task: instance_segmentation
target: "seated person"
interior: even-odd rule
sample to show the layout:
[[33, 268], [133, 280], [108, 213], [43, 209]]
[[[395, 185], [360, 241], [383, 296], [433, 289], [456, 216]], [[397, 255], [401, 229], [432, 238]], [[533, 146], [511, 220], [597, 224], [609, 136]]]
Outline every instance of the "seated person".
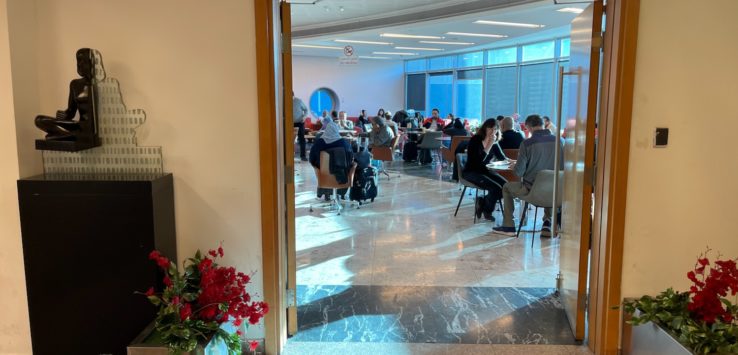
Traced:
[[367, 127], [371, 125], [370, 121], [366, 113], [366, 110], [362, 109], [358, 118], [357, 124], [362, 130], [366, 132], [367, 131]]
[[414, 116], [405, 116], [404, 120], [400, 123], [402, 127], [408, 128], [411, 129], [418, 129], [419, 127], [419, 119], [418, 121], [419, 114], [417, 111]]
[[374, 117], [372, 120], [372, 127], [369, 133], [369, 143], [371, 147], [390, 147], [395, 136], [391, 128], [387, 126], [384, 119], [379, 117]]
[[462, 173], [463, 178], [487, 191], [486, 197], [478, 197], [475, 206], [475, 213], [479, 219], [483, 213], [486, 219], [493, 220], [492, 215], [496, 203], [502, 196], [502, 188], [507, 183], [506, 179], [495, 172], [489, 170], [486, 166], [492, 159], [503, 161], [507, 159], [499, 146], [496, 142], [496, 138], [498, 129], [497, 122], [493, 117], [486, 120], [469, 141], [467, 148], [467, 162]]
[[345, 111], [341, 111], [338, 115], [338, 122], [337, 122], [340, 128], [346, 130], [353, 130], [354, 128], [353, 122], [347, 119], [347, 114]]
[[524, 138], [522, 134], [514, 129], [514, 120], [510, 117], [504, 117], [500, 122], [501, 127], [502, 135], [499, 145], [502, 149], [518, 149]]
[[[465, 129], [464, 125], [460, 119], [456, 118], [453, 122], [454, 123], [443, 130], [443, 134], [451, 137], [458, 136], [468, 136], [469, 132]], [[448, 141], [444, 140], [443, 143], [447, 148], [450, 147], [451, 142], [449, 139]]]
[[432, 116], [423, 121], [423, 128], [434, 131], [442, 130], [445, 124], [444, 120], [440, 118], [438, 108], [434, 108], [432, 111]]
[[547, 116], [543, 116], [544, 126], [544, 128], [549, 130], [553, 134], [555, 135], [556, 133], [556, 126], [552, 124], [552, 123], [549, 117]]
[[[543, 128], [543, 121], [540, 116], [535, 114], [527, 117], [525, 123], [527, 130], [531, 132], [531, 137], [524, 140], [520, 146], [517, 161], [509, 167], [517, 176], [522, 177], [522, 182], [509, 182], [503, 186], [504, 212], [503, 226], [492, 228], [495, 233], [506, 235], [515, 235], [515, 228], [513, 218], [514, 207], [513, 198], [527, 195], [535, 180], [536, 174], [541, 170], [554, 170], [555, 149], [559, 149], [560, 156], [563, 157], [563, 145], [561, 141], [557, 142], [556, 137], [548, 130]], [[551, 237], [550, 224], [551, 208], [544, 209], [543, 224], [541, 237]], [[559, 168], [563, 170], [563, 159], [561, 159]]]
[[353, 161], [353, 152], [348, 141], [342, 138], [339, 133], [339, 128], [337, 124], [327, 119], [324, 123], [324, 129], [321, 136], [315, 140], [310, 150], [309, 159], [311, 165], [316, 168], [320, 168], [320, 152], [335, 148], [343, 148], [345, 151], [345, 155], [348, 162]]
[[386, 112], [384, 116], [384, 121], [386, 126], [387, 125], [391, 129], [395, 137], [399, 135], [398, 124], [395, 122], [390, 118], [392, 117], [391, 112]]

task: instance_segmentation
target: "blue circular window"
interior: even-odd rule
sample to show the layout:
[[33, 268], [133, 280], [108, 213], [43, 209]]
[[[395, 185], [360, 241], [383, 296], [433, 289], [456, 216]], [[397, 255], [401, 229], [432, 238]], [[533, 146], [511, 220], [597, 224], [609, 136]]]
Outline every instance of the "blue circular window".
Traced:
[[339, 101], [337, 96], [335, 92], [328, 88], [323, 87], [316, 90], [311, 94], [310, 99], [310, 109], [315, 117], [320, 117], [323, 111], [325, 110], [329, 112], [334, 110], [338, 111], [339, 107]]

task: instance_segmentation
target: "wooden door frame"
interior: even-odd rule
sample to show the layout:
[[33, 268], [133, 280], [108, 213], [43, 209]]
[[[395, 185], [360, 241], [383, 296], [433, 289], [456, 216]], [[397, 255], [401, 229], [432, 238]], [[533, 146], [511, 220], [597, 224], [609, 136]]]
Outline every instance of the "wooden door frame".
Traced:
[[[622, 298], [620, 294], [628, 168], [629, 162], [630, 133], [639, 9], [640, 0], [608, 0], [606, 4], [606, 28], [604, 45], [599, 128], [596, 177], [597, 185], [595, 194], [602, 202], [596, 205], [593, 224], [589, 319], [589, 346], [595, 354], [616, 354], [620, 346], [619, 331], [621, 315], [619, 307]], [[260, 162], [261, 217], [264, 299], [272, 306], [265, 319], [265, 345], [267, 354], [279, 354], [287, 338], [287, 312], [286, 308], [285, 257], [284, 228], [280, 228], [280, 180], [274, 178], [284, 173], [283, 167], [278, 166], [279, 139], [276, 90], [274, 49], [281, 41], [273, 37], [274, 29], [281, 22], [274, 18], [274, 4], [272, 0], [254, 0], [255, 12], [254, 16], [257, 69], [258, 110], [260, 121], [259, 154]]]

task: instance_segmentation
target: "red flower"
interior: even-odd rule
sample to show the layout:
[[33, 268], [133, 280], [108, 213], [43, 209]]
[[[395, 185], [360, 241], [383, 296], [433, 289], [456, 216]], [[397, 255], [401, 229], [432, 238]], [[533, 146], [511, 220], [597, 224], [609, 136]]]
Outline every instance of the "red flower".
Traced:
[[180, 300], [179, 296], [174, 296], [171, 301], [171, 303], [175, 305], [179, 305], [180, 301]]
[[236, 327], [240, 327], [242, 325], [243, 319], [241, 318], [237, 318], [237, 319], [233, 321], [233, 325]]
[[160, 267], [163, 269], [165, 269], [169, 267], [170, 262], [168, 258], [161, 256], [163, 257], [159, 257], [156, 261], [159, 267]]
[[151, 296], [155, 294], [154, 288], [152, 287], [151, 287], [146, 291], [145, 295], [147, 296]]
[[209, 250], [208, 253], [210, 256], [215, 257], [217, 256], [217, 254], [215, 250]]
[[163, 283], [168, 287], [170, 287], [172, 286], [172, 282], [169, 276], [167, 274], [163, 279]]
[[224, 253], [222, 246], [219, 246], [217, 250], [218, 253], [220, 257], [223, 257]]
[[156, 250], [154, 250], [150, 252], [149, 257], [150, 260], [155, 260], [159, 258], [160, 257], [160, 253]]
[[192, 313], [191, 306], [189, 303], [185, 303], [183, 307], [180, 310], [180, 319], [183, 321], [190, 317]]
[[257, 349], [258, 345], [259, 345], [257, 341], [250, 341], [249, 344], [249, 348], [251, 352], [253, 352]]

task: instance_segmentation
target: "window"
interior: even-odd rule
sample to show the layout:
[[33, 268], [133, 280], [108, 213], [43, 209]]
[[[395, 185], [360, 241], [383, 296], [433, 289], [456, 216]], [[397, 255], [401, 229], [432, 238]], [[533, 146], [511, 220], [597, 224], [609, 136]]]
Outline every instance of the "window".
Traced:
[[495, 49], [487, 51], [487, 65], [493, 65], [501, 64], [516, 63], [517, 61], [517, 47], [508, 47], [510, 48]]
[[534, 114], [551, 117], [553, 113], [553, 103], [554, 93], [555, 63], [541, 63], [521, 66], [520, 71], [520, 104], [519, 113], [523, 119], [529, 115]]
[[433, 108], [438, 108], [442, 117], [452, 112], [453, 108], [452, 104], [453, 90], [453, 72], [446, 72], [444, 73], [436, 73], [430, 74], [428, 79], [429, 83], [429, 111]]
[[522, 62], [530, 61], [550, 59], [554, 58], [555, 54], [555, 41], [549, 41], [545, 42], [542, 42], [526, 45], [522, 47]]
[[457, 73], [456, 90], [456, 116], [472, 120], [481, 120], [482, 116], [482, 93], [483, 75], [481, 69], [460, 71]]
[[437, 57], [429, 59], [429, 70], [435, 70], [454, 69], [455, 65], [456, 56], [447, 56], [443, 57]]
[[330, 111], [339, 109], [338, 98], [335, 92], [328, 88], [323, 87], [316, 90], [311, 94], [310, 99], [310, 109], [315, 117], [320, 117], [322, 112], [325, 110]]
[[467, 53], [458, 55], [457, 62], [459, 68], [468, 67], [483, 66], [483, 52], [479, 52]]
[[487, 68], [486, 72], [486, 92], [485, 90], [486, 103], [485, 112], [486, 118], [495, 117], [498, 115], [509, 116], [516, 112], [517, 72], [517, 66], [508, 66], [504, 67]]
[[566, 39], [561, 39], [560, 44], [560, 50], [559, 57], [569, 57], [570, 55], [570, 39], [568, 38], [564, 38]]
[[420, 74], [408, 74], [406, 80], [406, 109], [411, 109], [425, 114], [426, 84], [425, 86], [426, 76], [425, 72]]
[[426, 59], [417, 59], [415, 60], [409, 60], [405, 62], [405, 71], [408, 72], [414, 72], [425, 71], [426, 69]]

